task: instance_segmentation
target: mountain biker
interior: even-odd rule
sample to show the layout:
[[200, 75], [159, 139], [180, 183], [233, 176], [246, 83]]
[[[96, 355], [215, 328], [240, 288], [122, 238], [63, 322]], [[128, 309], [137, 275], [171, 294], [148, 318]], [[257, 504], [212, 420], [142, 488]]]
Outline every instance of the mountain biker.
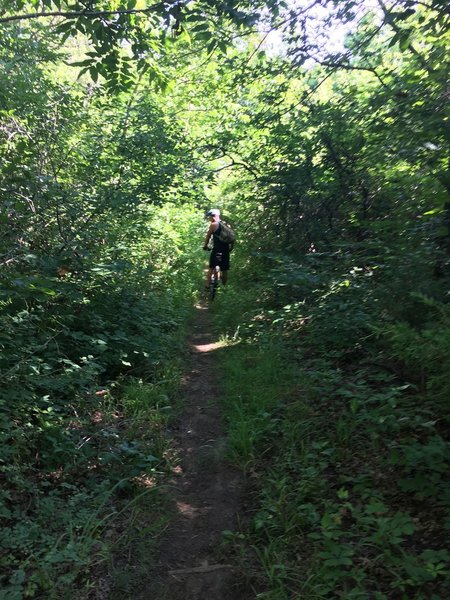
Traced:
[[213, 245], [209, 261], [209, 268], [206, 283], [206, 287], [209, 287], [212, 274], [216, 266], [219, 266], [221, 271], [221, 280], [223, 285], [226, 285], [228, 277], [228, 273], [230, 262], [230, 254], [233, 244], [227, 243], [220, 240], [218, 236], [221, 226], [220, 209], [210, 209], [205, 215], [210, 221], [210, 226], [206, 235], [203, 248], [205, 250], [209, 250], [208, 244], [212, 236], [213, 239]]

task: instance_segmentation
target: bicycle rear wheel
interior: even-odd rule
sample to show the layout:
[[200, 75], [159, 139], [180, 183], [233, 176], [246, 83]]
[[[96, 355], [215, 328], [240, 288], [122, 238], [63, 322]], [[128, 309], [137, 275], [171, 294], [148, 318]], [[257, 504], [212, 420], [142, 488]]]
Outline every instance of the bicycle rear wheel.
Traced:
[[219, 285], [219, 274], [217, 270], [216, 270], [212, 273], [210, 283], [210, 297], [211, 301], [213, 301], [216, 295], [217, 290]]

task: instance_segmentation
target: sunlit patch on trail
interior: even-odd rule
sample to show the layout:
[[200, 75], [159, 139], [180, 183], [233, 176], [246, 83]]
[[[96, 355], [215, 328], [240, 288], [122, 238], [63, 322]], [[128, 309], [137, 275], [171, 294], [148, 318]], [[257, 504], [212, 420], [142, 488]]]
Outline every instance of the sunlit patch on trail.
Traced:
[[221, 348], [225, 346], [227, 344], [223, 341], [217, 341], [219, 342], [215, 342], [206, 344], [193, 345], [194, 349], [198, 352], [205, 353], [211, 352]]
[[208, 309], [208, 305], [198, 303], [194, 305], [197, 310], [206, 310]]
[[207, 507], [197, 508], [185, 502], [181, 502], [177, 502], [177, 507], [180, 513], [185, 517], [191, 519], [208, 511], [210, 509]]

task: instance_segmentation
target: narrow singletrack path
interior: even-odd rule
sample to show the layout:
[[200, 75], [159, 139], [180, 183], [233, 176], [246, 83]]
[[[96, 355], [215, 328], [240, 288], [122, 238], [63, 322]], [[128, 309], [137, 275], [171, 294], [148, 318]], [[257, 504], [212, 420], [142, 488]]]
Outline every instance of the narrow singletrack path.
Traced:
[[190, 339], [190, 359], [182, 385], [184, 409], [174, 432], [175, 446], [180, 460], [179, 471], [172, 479], [168, 488], [169, 501], [176, 515], [163, 535], [159, 545], [155, 568], [150, 585], [140, 598], [150, 600], [249, 600], [253, 596], [241, 588], [242, 576], [226, 557], [222, 547], [224, 530], [236, 530], [243, 507], [246, 486], [243, 474], [226, 464], [224, 457], [224, 435], [220, 407], [220, 393], [217, 380], [220, 369], [220, 343], [215, 342], [210, 330], [210, 316], [207, 306], [197, 306], [193, 332]]

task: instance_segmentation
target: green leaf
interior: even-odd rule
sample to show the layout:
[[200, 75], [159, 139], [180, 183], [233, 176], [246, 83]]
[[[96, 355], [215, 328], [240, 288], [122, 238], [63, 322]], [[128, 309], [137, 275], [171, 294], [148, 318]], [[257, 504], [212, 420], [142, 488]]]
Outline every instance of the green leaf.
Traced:
[[91, 66], [93, 67], [90, 67], [89, 72], [93, 81], [96, 82], [97, 82], [99, 73], [98, 72], [97, 68], [95, 66]]
[[208, 44], [207, 49], [207, 53], [210, 54], [216, 49], [217, 45], [216, 39], [215, 41], [214, 39]]

